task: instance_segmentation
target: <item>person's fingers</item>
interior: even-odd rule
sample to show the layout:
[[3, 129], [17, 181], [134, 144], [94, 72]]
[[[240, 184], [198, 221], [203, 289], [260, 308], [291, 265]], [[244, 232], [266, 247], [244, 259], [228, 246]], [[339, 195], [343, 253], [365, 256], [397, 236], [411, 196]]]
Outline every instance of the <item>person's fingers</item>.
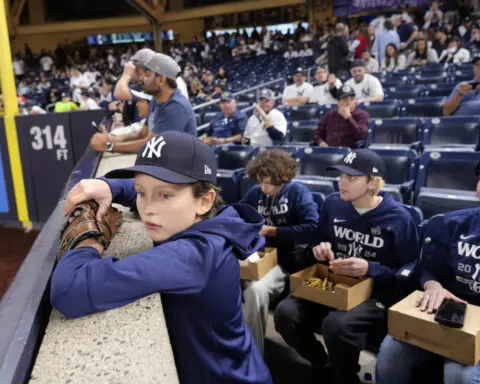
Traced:
[[324, 261], [324, 260], [322, 256], [322, 252], [320, 246], [317, 246], [313, 248], [313, 252], [314, 256], [317, 260], [318, 261]]
[[[434, 312], [434, 308], [439, 299], [439, 297], [438, 293], [436, 293], [429, 297], [429, 302], [426, 310], [428, 314], [432, 314]], [[443, 301], [443, 297], [442, 297], [440, 302]]]
[[438, 294], [435, 298], [435, 300], [432, 306], [432, 313], [437, 311], [441, 305], [445, 298], [445, 295], [441, 294]]
[[86, 195], [82, 187], [81, 187], [77, 184], [67, 196], [67, 198], [65, 201], [63, 212], [64, 216], [68, 215], [76, 205], [80, 203], [85, 200], [86, 200]]
[[99, 207], [97, 211], [97, 220], [101, 222], [106, 213], [110, 205], [106, 202], [99, 202], [97, 201], [99, 205]]
[[332, 246], [331, 243], [328, 242], [324, 245], [326, 245], [326, 251], [325, 258], [330, 261], [334, 260], [334, 254], [332, 250]]
[[420, 305], [420, 310], [423, 312], [425, 312], [429, 303], [429, 295], [425, 293], [421, 300]]
[[447, 298], [448, 298], [461, 303], [468, 304], [467, 301], [464, 300], [452, 294], [451, 294], [446, 297]]

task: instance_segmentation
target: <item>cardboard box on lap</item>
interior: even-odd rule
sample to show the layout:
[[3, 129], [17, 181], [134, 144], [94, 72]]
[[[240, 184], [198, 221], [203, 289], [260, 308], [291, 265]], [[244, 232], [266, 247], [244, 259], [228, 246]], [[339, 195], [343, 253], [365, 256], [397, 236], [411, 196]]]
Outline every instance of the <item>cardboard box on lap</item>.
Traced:
[[259, 280], [269, 272], [273, 268], [276, 266], [278, 261], [277, 250], [276, 248], [265, 248], [265, 252], [257, 252], [260, 257], [260, 259], [254, 262], [250, 262], [248, 259], [240, 261], [240, 279], [245, 280]]
[[435, 314], [428, 314], [419, 310], [415, 305], [416, 300], [422, 295], [422, 291], [415, 291], [401, 301], [390, 308], [388, 318], [388, 333], [396, 339], [419, 347], [447, 358], [467, 365], [474, 366], [480, 359], [480, 339], [479, 335], [480, 327], [480, 307], [471, 305], [467, 306], [466, 314], [463, 328], [451, 328], [440, 324], [434, 321]]
[[[290, 289], [293, 296], [342, 310], [349, 310], [353, 308], [366, 300], [370, 297], [373, 286], [373, 280], [370, 278], [357, 278], [344, 276], [335, 274], [329, 271], [327, 265], [321, 264], [317, 264], [313, 266], [298, 272], [290, 276]], [[311, 287], [306, 284], [306, 278], [318, 277], [324, 280], [326, 276], [329, 282], [333, 283], [330, 289], [324, 289], [317, 287]]]

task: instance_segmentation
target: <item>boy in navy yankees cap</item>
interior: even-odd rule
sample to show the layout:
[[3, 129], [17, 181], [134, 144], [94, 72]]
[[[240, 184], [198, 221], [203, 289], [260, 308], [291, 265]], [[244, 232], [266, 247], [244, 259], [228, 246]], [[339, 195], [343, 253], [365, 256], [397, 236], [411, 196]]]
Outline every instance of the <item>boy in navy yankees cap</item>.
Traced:
[[[372, 297], [349, 311], [339, 311], [291, 296], [280, 303], [275, 312], [275, 327], [288, 343], [312, 364], [314, 377], [324, 377], [326, 383], [342, 383], [361, 384], [357, 373], [359, 353], [369, 345], [378, 347], [386, 334], [388, 307], [399, 299], [399, 286], [396, 282], [396, 272], [417, 258], [419, 245], [416, 226], [408, 212], [389, 194], [381, 191], [386, 170], [384, 162], [374, 151], [359, 149], [345, 155], [339, 163], [328, 169], [340, 172], [339, 192], [330, 194], [326, 199], [320, 211], [319, 230], [313, 242], [309, 256], [312, 262], [326, 263], [334, 273], [355, 277], [371, 277], [374, 283]], [[315, 337], [316, 330], [323, 334], [328, 356], [323, 346]]]
[[138, 210], [141, 220], [154, 244], [153, 248], [120, 260], [110, 257], [102, 258], [103, 246], [94, 239], [85, 240], [62, 256], [53, 274], [51, 285], [51, 302], [54, 307], [68, 317], [76, 317], [125, 305], [155, 292], [161, 292], [165, 316], [181, 383], [248, 383], [269, 384], [273, 381], [243, 319], [238, 259], [244, 259], [264, 246], [265, 240], [259, 233], [265, 221], [252, 206], [238, 204], [222, 208], [222, 203], [216, 183], [217, 166], [214, 151], [192, 135], [174, 131], [167, 131], [161, 135], [153, 137], [140, 149], [133, 167], [111, 171], [104, 178], [80, 181], [67, 195], [64, 213], [68, 214], [77, 204], [92, 199], [99, 203], [99, 216], [106, 212], [112, 201]]

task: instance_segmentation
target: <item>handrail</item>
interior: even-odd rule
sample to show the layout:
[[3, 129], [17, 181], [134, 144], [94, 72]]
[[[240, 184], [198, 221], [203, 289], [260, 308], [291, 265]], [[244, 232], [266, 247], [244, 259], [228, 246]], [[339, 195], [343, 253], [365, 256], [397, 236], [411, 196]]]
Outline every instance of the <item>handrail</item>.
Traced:
[[[286, 81], [282, 78], [277, 78], [279, 79], [272, 80], [253, 87], [240, 91], [233, 93], [233, 96], [236, 96], [251, 92], [259, 89], [267, 87], [280, 82], [284, 82]], [[216, 104], [220, 102], [220, 99], [216, 99], [193, 107], [193, 110], [196, 111], [204, 108], [208, 106]]]

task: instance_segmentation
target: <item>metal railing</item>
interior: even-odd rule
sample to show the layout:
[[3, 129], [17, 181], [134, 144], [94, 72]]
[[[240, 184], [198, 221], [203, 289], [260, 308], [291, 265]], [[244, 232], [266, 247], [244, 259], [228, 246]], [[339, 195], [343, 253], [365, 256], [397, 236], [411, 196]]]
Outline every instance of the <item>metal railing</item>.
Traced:
[[[280, 83], [284, 83], [285, 79], [281, 78], [277, 78], [279, 79], [269, 81], [253, 87], [240, 91], [233, 93], [233, 96], [237, 96], [250, 93], [255, 91], [256, 93], [256, 99], [261, 89]], [[215, 104], [220, 103], [220, 99], [216, 99], [193, 107], [194, 112], [196, 112], [206, 107], [208, 107]]]

